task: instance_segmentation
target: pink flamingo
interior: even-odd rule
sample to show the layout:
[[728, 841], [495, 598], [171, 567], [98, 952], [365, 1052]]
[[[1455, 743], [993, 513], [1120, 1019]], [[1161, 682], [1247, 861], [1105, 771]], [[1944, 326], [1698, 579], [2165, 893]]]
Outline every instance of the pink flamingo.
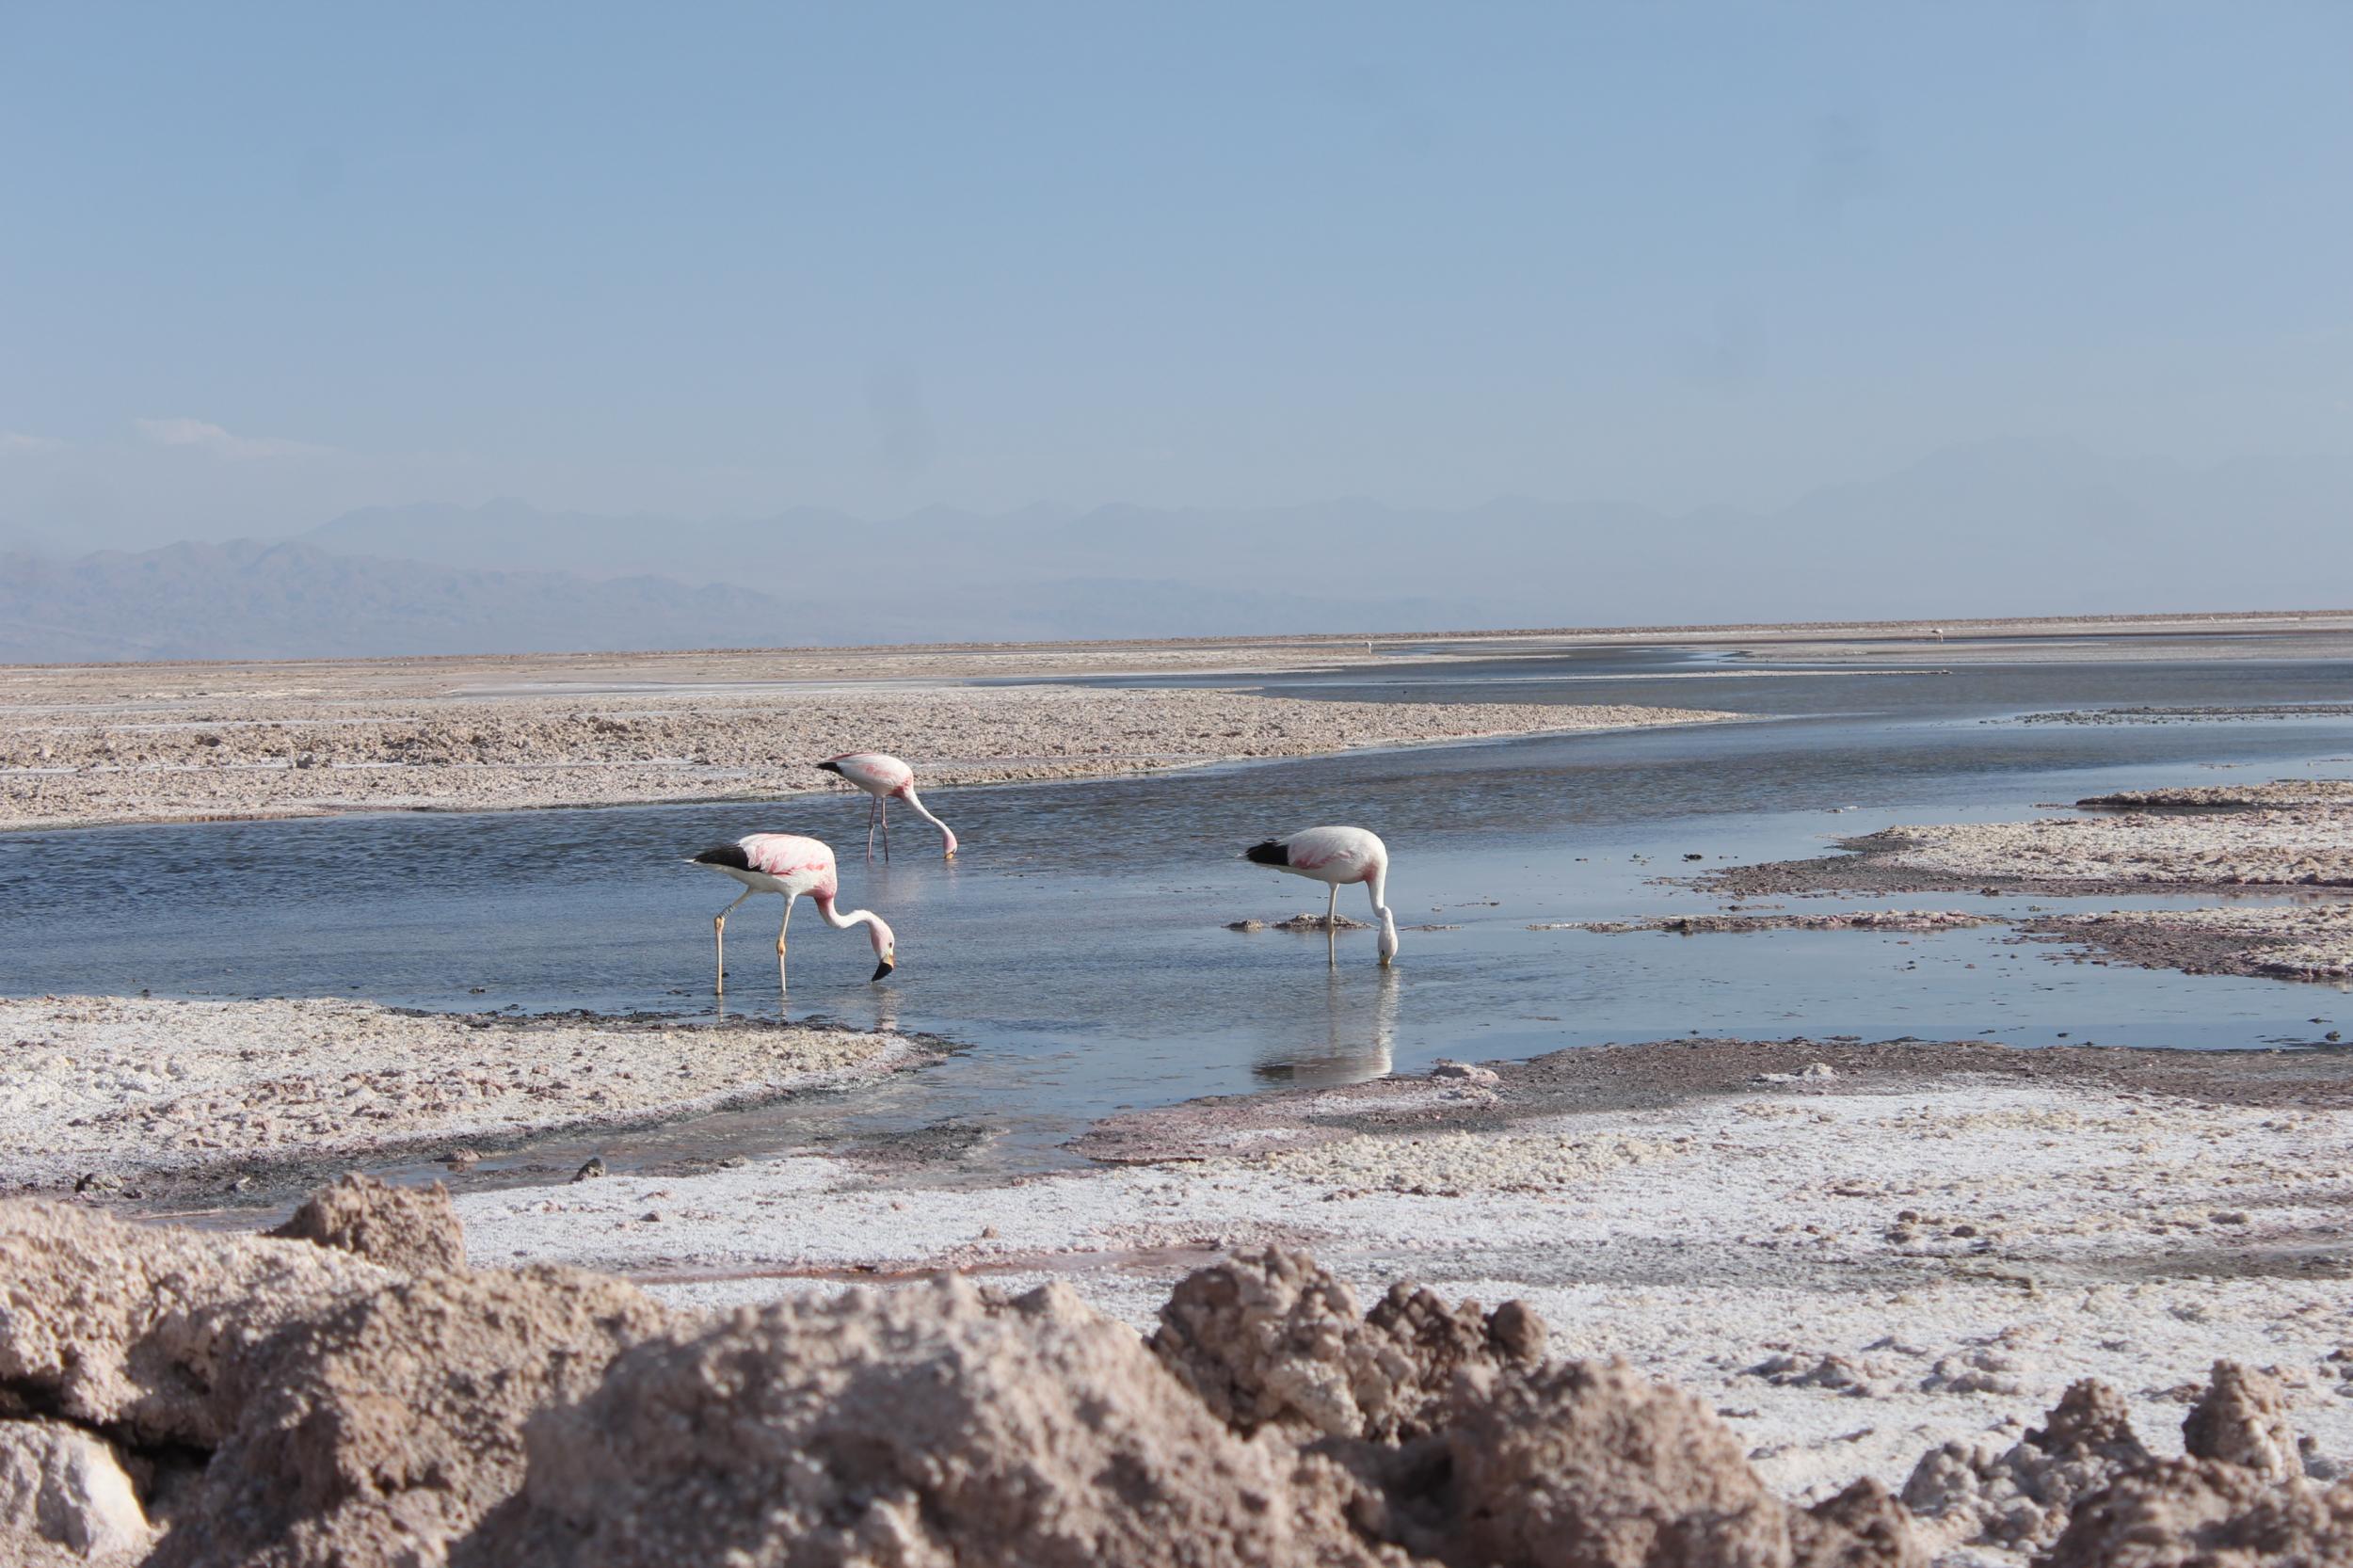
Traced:
[[868, 858], [872, 858], [876, 820], [879, 812], [885, 856], [889, 857], [887, 800], [898, 797], [943, 834], [945, 858], [953, 859], [957, 851], [957, 839], [945, 824], [927, 810], [916, 793], [912, 768], [898, 758], [880, 753], [859, 752], [838, 755], [815, 765], [821, 770], [834, 773], [873, 798], [870, 804]]
[[1330, 885], [1331, 890], [1327, 910], [1327, 934], [1334, 928], [1339, 887], [1364, 883], [1381, 925], [1378, 946], [1379, 965], [1388, 968], [1398, 952], [1399, 938], [1392, 912], [1385, 903], [1385, 881], [1389, 856], [1382, 840], [1368, 830], [1351, 826], [1317, 826], [1281, 838], [1266, 840], [1243, 852], [1247, 860]]
[[880, 917], [861, 908], [843, 916], [835, 909], [838, 883], [834, 852], [821, 840], [792, 834], [758, 833], [699, 852], [687, 863], [709, 867], [742, 883], [746, 890], [713, 919], [718, 968], [715, 991], [724, 993], [724, 928], [727, 916], [754, 893], [774, 892], [785, 897], [785, 915], [776, 941], [780, 989], [785, 988], [787, 933], [794, 904], [804, 895], [811, 897], [823, 920], [833, 929], [845, 930], [865, 923], [879, 963], [870, 979], [878, 984], [895, 968], [895, 937], [890, 926]]

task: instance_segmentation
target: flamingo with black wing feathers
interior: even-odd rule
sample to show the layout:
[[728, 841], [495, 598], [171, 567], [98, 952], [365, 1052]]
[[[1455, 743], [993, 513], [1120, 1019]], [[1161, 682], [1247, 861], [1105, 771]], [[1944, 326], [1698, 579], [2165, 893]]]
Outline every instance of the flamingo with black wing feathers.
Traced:
[[1331, 825], [1309, 828], [1285, 837], [1264, 840], [1243, 852], [1248, 861], [1330, 885], [1331, 891], [1327, 910], [1327, 933], [1334, 927], [1339, 888], [1349, 885], [1365, 884], [1381, 927], [1378, 944], [1379, 965], [1388, 968], [1398, 952], [1399, 940], [1393, 915], [1385, 901], [1385, 882], [1389, 856], [1382, 839], [1368, 830], [1353, 826]]
[[876, 823], [879, 816], [886, 859], [888, 856], [888, 801], [897, 797], [942, 833], [945, 858], [953, 859], [957, 852], [957, 840], [946, 824], [927, 810], [915, 792], [913, 768], [898, 758], [881, 753], [856, 752], [839, 755], [815, 764], [820, 770], [833, 773], [871, 796], [867, 855], [872, 859]]
[[866, 924], [878, 963], [870, 980], [878, 983], [891, 973], [895, 966], [895, 936], [889, 925], [879, 916], [862, 908], [842, 916], [835, 907], [839, 888], [834, 853], [827, 844], [811, 838], [785, 833], [754, 833], [730, 843], [712, 846], [688, 860], [728, 875], [744, 886], [744, 892], [713, 919], [718, 974], [714, 990], [724, 993], [724, 926], [728, 914], [755, 893], [777, 893], [786, 899], [784, 918], [776, 941], [780, 990], [786, 980], [787, 932], [794, 905], [801, 897], [810, 897], [827, 926], [840, 931]]

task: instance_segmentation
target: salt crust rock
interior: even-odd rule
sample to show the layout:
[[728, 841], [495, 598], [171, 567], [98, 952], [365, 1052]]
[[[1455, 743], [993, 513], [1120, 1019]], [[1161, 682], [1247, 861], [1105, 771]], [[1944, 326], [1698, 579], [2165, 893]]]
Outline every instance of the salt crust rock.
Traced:
[[1453, 1568], [1498, 1564], [1573, 1568], [1913, 1568], [1923, 1562], [1901, 1508], [1877, 1484], [1864, 1480], [1813, 1512], [1796, 1510], [1767, 1492], [1748, 1464], [1740, 1437], [1691, 1397], [1644, 1379], [1624, 1364], [1581, 1361], [1548, 1365], [1531, 1372], [1467, 1369], [1454, 1381], [1438, 1431], [1392, 1449], [1361, 1443], [1339, 1449], [1369, 1485], [1354, 1512], [1359, 1525]]
[[2039, 1568], [2322, 1568], [2353, 1561], [2353, 1482], [2341, 1482], [2325, 1490], [2302, 1481], [2277, 1484], [2258, 1471], [2211, 1459], [2167, 1460], [2134, 1472], [2084, 1500], [2049, 1553], [2036, 1560]]
[[130, 1471], [171, 1470], [149, 1502], [164, 1530], [145, 1568], [521, 1568], [679, 1563], [970, 1565], [1513, 1565], [1599, 1568], [1913, 1568], [1920, 1560], [1901, 1506], [1866, 1482], [1809, 1512], [1765, 1492], [1733, 1432], [1698, 1403], [1614, 1364], [1542, 1362], [1543, 1324], [1516, 1303], [1488, 1313], [1400, 1287], [1361, 1318], [1347, 1288], [1304, 1257], [1270, 1251], [1188, 1280], [1152, 1346], [1056, 1286], [1011, 1301], [962, 1281], [792, 1301], [715, 1320], [672, 1315], [626, 1285], [563, 1269], [432, 1269], [435, 1201], [348, 1183], [322, 1199], [298, 1229], [418, 1262], [393, 1271], [328, 1246], [139, 1227], [57, 1204], [0, 1205], [0, 1414], [56, 1416], [131, 1444]]
[[400, 1188], [354, 1172], [310, 1197], [283, 1224], [267, 1234], [345, 1251], [384, 1266], [411, 1272], [463, 1270], [466, 1263], [463, 1231], [445, 1186], [438, 1182], [427, 1188]]
[[2153, 1458], [2132, 1429], [2126, 1405], [2113, 1387], [2088, 1378], [2070, 1386], [2040, 1430], [2029, 1431], [2016, 1445], [1997, 1456], [1986, 1448], [1950, 1442], [1922, 1457], [1901, 1492], [1902, 1501], [1944, 1544], [1978, 1544], [2023, 1549], [2049, 1542], [2058, 1534], [2075, 1502], [2127, 1471], [2149, 1464]]
[[35, 1420], [0, 1420], [0, 1560], [27, 1563], [40, 1560], [132, 1561], [149, 1544], [150, 1527], [136, 1489], [115, 1447], [102, 1438], [60, 1422]]
[[318, 1320], [294, 1324], [231, 1367], [223, 1390], [237, 1405], [237, 1420], [148, 1568], [195, 1568], [216, 1563], [355, 1568], [398, 1568], [440, 1561], [451, 1544], [522, 1482], [524, 1422], [542, 1406], [590, 1393], [616, 1354], [670, 1324], [670, 1314], [631, 1286], [576, 1271], [537, 1265], [521, 1271], [422, 1275], [349, 1301]]
[[2217, 1361], [2207, 1388], [2183, 1423], [2187, 1460], [2156, 1462], [2131, 1429], [2123, 1401], [2112, 1388], [2089, 1379], [2073, 1385], [2039, 1430], [1998, 1457], [1954, 1443], [1923, 1457], [1901, 1494], [1934, 1545], [1988, 1544], [2021, 1550], [2047, 1544], [2049, 1568], [2252, 1568], [2257, 1564], [2353, 1562], [2353, 1482], [2323, 1491], [2307, 1482], [2283, 1389], [2278, 1379], [2230, 1361]]
[[1161, 1362], [1221, 1419], [1247, 1435], [1271, 1423], [1315, 1435], [1394, 1439], [1421, 1432], [1458, 1369], [1474, 1365], [1533, 1367], [1543, 1359], [1545, 1325], [1525, 1304], [1512, 1301], [1484, 1316], [1473, 1302], [1450, 1308], [1431, 1292], [1396, 1284], [1369, 1317], [1360, 1314], [1353, 1291], [1306, 1256], [1273, 1249], [1198, 1271], [1176, 1286], [1149, 1344]]
[[[1361, 1318], [1346, 1287], [1304, 1256], [1273, 1251], [1205, 1270], [1178, 1287], [1149, 1346], [1056, 1286], [1012, 1301], [955, 1279], [889, 1294], [860, 1290], [711, 1320], [677, 1317], [625, 1285], [564, 1269], [465, 1272], [441, 1197], [346, 1181], [309, 1205], [293, 1228], [326, 1244], [138, 1227], [62, 1204], [0, 1204], [0, 1560], [40, 1568], [87, 1561], [161, 1568], [473, 1568], [704, 1561], [763, 1565], [1353, 1564], [1620, 1568], [1917, 1568], [1927, 1548], [1966, 1543], [2046, 1551], [2042, 1568], [2233, 1568], [2353, 1561], [2353, 1481], [2324, 1490], [2303, 1479], [2278, 1380], [2223, 1362], [2184, 1426], [2189, 1459], [2152, 1461], [2113, 1391], [2089, 1381], [2070, 1388], [2043, 1427], [1998, 1457], [1953, 1444], [1921, 1461], [1904, 1497], [1932, 1527], [1916, 1532], [1904, 1506], [1867, 1480], [1808, 1511], [1766, 1493], [1734, 1432], [1695, 1401], [1615, 1364], [1543, 1362], [1544, 1326], [1517, 1303], [1488, 1313], [1400, 1286]], [[140, 1495], [164, 1531], [151, 1552]]]
[[1399, 1560], [1358, 1540], [1338, 1512], [1345, 1487], [1335, 1467], [1305, 1461], [1278, 1433], [1254, 1443], [1219, 1422], [1157, 1363], [1130, 1330], [1090, 1310], [1058, 1284], [1011, 1301], [953, 1277], [895, 1294], [864, 1289], [738, 1312], [698, 1336], [645, 1346], [621, 1359], [596, 1395], [533, 1423], [525, 1493], [452, 1560], [461, 1568], [594, 1564], [608, 1568], [664, 1568], [687, 1561], [743, 1565], [878, 1564], [1091, 1568], [1097, 1564], [1368, 1564]]
[[176, 1490], [149, 1568], [198, 1568], [216, 1564], [407, 1568], [443, 1561], [449, 1544], [522, 1480], [521, 1425], [540, 1406], [587, 1394], [617, 1352], [672, 1324], [672, 1315], [630, 1286], [568, 1269], [398, 1273], [333, 1249], [292, 1240], [213, 1235], [130, 1224], [64, 1205], [0, 1204], [0, 1410], [48, 1413], [168, 1453], [194, 1449], [202, 1465]]
[[219, 1394], [231, 1364], [294, 1322], [321, 1315], [341, 1301], [384, 1288], [395, 1276], [358, 1258], [301, 1243], [133, 1225], [67, 1204], [16, 1201], [0, 1205], [0, 1414], [39, 1413], [107, 1431], [135, 1445], [170, 1444], [210, 1449], [224, 1440], [236, 1416]]
[[2322, 1488], [2305, 1480], [2296, 1435], [2287, 1419], [2285, 1391], [2275, 1377], [2223, 1360], [2215, 1364], [2209, 1386], [2183, 1423], [2187, 1458], [2136, 1468], [2083, 1500], [2048, 1553], [2037, 1562], [2046, 1568], [2296, 1568], [2353, 1562], [2353, 1481]]
[[2183, 1430], [2187, 1455], [2240, 1466], [2278, 1481], [2304, 1477], [2297, 1436], [2288, 1419], [2286, 1392], [2277, 1378], [2229, 1361], [2215, 1362], [2208, 1388], [2185, 1419]]

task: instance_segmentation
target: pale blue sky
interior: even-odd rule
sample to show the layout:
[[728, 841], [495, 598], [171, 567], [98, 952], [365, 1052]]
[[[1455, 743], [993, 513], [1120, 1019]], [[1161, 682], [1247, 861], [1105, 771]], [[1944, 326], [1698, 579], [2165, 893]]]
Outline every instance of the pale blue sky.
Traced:
[[699, 515], [824, 504], [881, 516], [933, 503], [996, 508], [1042, 500], [1245, 504], [1349, 495], [1465, 504], [1505, 493], [1768, 505], [1961, 441], [2023, 434], [2204, 461], [2244, 452], [2353, 452], [2353, 14], [2344, 5], [1273, 5], [139, 7], [13, 4], [0, 14], [0, 524], [133, 538], [281, 531], [364, 504], [516, 494], [549, 506]]

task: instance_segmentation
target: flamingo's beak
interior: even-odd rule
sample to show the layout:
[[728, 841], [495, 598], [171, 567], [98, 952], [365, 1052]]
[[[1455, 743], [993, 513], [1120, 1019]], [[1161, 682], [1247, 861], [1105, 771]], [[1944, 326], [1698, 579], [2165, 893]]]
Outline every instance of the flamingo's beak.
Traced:
[[891, 960], [882, 960], [870, 978], [870, 983], [879, 983], [892, 973], [896, 966]]

